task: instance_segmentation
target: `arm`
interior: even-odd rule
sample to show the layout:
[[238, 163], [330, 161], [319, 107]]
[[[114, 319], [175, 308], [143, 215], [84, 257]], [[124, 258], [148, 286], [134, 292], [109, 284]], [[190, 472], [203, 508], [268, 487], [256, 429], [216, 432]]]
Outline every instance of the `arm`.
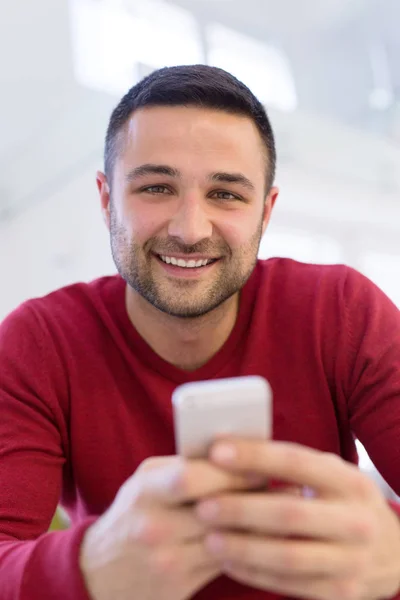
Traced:
[[[400, 458], [399, 447], [400, 425], [400, 311], [375, 284], [355, 271], [349, 270], [343, 296], [346, 319], [345, 329], [347, 337], [346, 351], [342, 355], [342, 370], [348, 374], [343, 385], [348, 398], [349, 416], [353, 432], [365, 447], [374, 464], [382, 476], [396, 493], [400, 495]], [[400, 503], [391, 500], [387, 502], [400, 520]]]
[[62, 470], [68, 448], [68, 438], [62, 403], [66, 399], [61, 397], [68, 390], [66, 380], [50, 337], [46, 337], [45, 325], [33, 311], [29, 304], [25, 304], [9, 316], [0, 326], [0, 452], [0, 595], [3, 600], [88, 600], [78, 564], [80, 542], [87, 528], [95, 519], [90, 519], [67, 531], [46, 533], [60, 497]]
[[378, 287], [360, 274], [350, 268], [343, 292], [343, 299], [345, 310], [345, 321], [342, 326], [345, 336], [339, 371], [345, 374], [342, 385], [347, 404], [352, 431], [365, 447], [373, 462], [383, 477], [396, 493], [400, 495], [400, 453], [399, 449], [400, 429], [400, 312]]

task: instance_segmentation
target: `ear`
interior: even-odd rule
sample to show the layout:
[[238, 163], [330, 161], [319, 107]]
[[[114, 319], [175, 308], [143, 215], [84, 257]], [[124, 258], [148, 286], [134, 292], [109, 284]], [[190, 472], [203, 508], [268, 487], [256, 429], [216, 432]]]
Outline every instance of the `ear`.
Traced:
[[262, 235], [264, 235], [266, 229], [269, 223], [274, 206], [279, 194], [279, 187], [272, 187], [265, 200], [264, 209], [263, 224], [262, 231]]
[[107, 181], [106, 175], [101, 171], [97, 171], [96, 176], [96, 181], [99, 192], [101, 204], [101, 209], [104, 221], [109, 231], [110, 229], [110, 190], [109, 185]]

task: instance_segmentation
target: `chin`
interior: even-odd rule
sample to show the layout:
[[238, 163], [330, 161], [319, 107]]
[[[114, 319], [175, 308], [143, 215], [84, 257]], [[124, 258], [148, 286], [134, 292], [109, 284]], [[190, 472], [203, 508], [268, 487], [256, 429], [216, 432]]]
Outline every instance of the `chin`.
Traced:
[[194, 305], [189, 302], [185, 304], [183, 303], [177, 305], [173, 303], [161, 302], [153, 303], [154, 306], [164, 313], [177, 318], [186, 319], [192, 319], [204, 317], [205, 315], [209, 314], [225, 303], [231, 296], [222, 298], [217, 299], [213, 302], [211, 301], [206, 304], [200, 305]]

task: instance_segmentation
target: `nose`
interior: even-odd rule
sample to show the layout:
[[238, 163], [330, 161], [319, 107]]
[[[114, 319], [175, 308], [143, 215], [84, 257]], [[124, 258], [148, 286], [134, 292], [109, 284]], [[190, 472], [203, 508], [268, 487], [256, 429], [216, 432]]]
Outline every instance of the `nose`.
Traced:
[[212, 224], [207, 213], [207, 207], [202, 204], [202, 200], [194, 195], [190, 195], [182, 199], [175, 213], [169, 222], [168, 231], [169, 236], [179, 238], [181, 242], [187, 245], [193, 245], [212, 236], [213, 228]]

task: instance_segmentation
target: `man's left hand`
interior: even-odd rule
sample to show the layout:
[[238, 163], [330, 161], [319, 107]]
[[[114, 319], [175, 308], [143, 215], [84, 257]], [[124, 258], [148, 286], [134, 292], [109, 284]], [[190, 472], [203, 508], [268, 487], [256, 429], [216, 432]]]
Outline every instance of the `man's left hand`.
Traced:
[[393, 597], [400, 589], [400, 521], [387, 503], [378, 487], [354, 465], [349, 464], [336, 455], [321, 452], [298, 445], [284, 442], [260, 442], [241, 440], [231, 440], [214, 445], [209, 458], [216, 464], [230, 470], [280, 481], [288, 485], [313, 490], [312, 498], [283, 492], [272, 493], [268, 491], [228, 494], [200, 502], [196, 508], [198, 516], [209, 524], [210, 532], [206, 539], [207, 549], [220, 559], [225, 573], [243, 583], [279, 594], [314, 600], [379, 600]]

